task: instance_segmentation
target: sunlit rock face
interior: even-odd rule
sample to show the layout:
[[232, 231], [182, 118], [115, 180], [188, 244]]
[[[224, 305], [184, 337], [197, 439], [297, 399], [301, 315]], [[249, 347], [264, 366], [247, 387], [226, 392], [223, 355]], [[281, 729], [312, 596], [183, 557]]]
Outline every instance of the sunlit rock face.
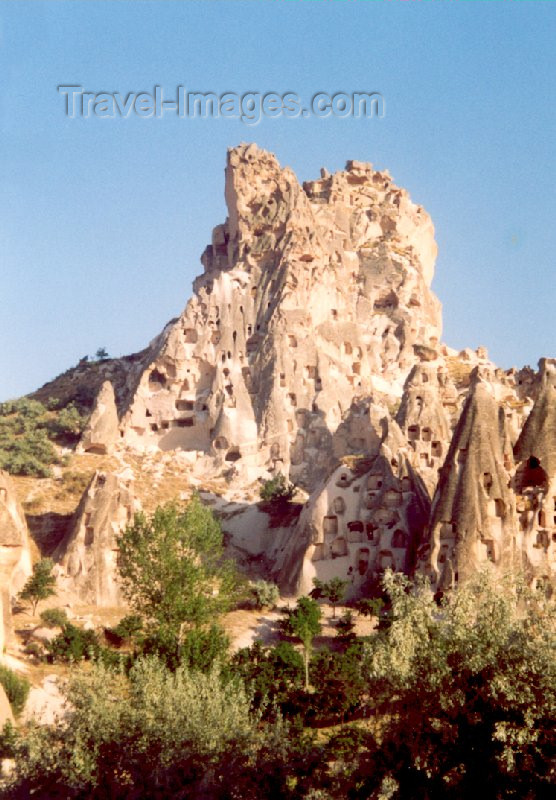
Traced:
[[365, 451], [374, 435], [360, 422], [360, 403], [377, 391], [399, 398], [407, 374], [419, 360], [413, 345], [436, 348], [440, 333], [440, 304], [430, 290], [436, 249], [431, 218], [393, 183], [387, 172], [375, 172], [369, 163], [348, 162], [346, 170], [300, 186], [291, 169], [281, 168], [274, 156], [249, 144], [228, 151], [225, 191], [229, 218], [216, 228], [202, 259], [204, 273], [194, 282], [194, 294], [178, 321], [168, 328], [157, 354], [144, 372], [122, 424], [124, 441], [136, 448], [181, 449], [198, 453], [198, 473], [222, 471], [241, 482], [281, 469], [309, 490], [326, 477], [341, 453]]
[[29, 535], [23, 510], [17, 500], [12, 480], [6, 472], [0, 470], [0, 655], [12, 632], [12, 624], [11, 609], [12, 601], [24, 585], [31, 572], [31, 556]]
[[53, 556], [57, 563], [56, 572], [59, 589], [69, 592], [82, 602], [102, 607], [111, 607], [123, 604], [123, 598], [120, 589], [117, 561], [118, 552], [117, 537], [132, 520], [137, 507], [130, 482], [114, 474], [97, 471], [84, 494], [78, 508], [71, 528], [66, 538], [60, 543]]
[[114, 390], [110, 381], [105, 381], [98, 392], [92, 413], [77, 448], [78, 452], [90, 452], [100, 454], [108, 454], [112, 452], [115, 445], [119, 440], [119, 422]]
[[[81, 449], [104, 454], [179, 452], [196, 486], [207, 489], [214, 478], [223, 478], [235, 501], [257, 496], [258, 481], [281, 472], [307, 491], [309, 498], [299, 518], [293, 514], [264, 553], [263, 534], [249, 545], [286, 592], [309, 592], [313, 578], [343, 577], [351, 598], [374, 591], [386, 568], [427, 576], [438, 591], [454, 587], [481, 569], [523, 571], [529, 581], [548, 587], [556, 582], [556, 361], [543, 358], [539, 369], [501, 370], [491, 361], [485, 348], [453, 350], [441, 342], [441, 305], [430, 289], [436, 254], [433, 225], [427, 213], [383, 172], [363, 162], [347, 161], [346, 170], [300, 185], [294, 173], [256, 145], [241, 145], [228, 151], [225, 180], [228, 217], [214, 229], [187, 307], [140, 353], [89, 369], [89, 390], [100, 391]], [[95, 481], [83, 503], [110, 509], [89, 535], [82, 507], [74, 532], [59, 554], [63, 579], [96, 602], [109, 603], [119, 596], [114, 579], [114, 530], [129, 517], [128, 488], [112, 490], [125, 499], [112, 502]], [[36, 393], [47, 398], [59, 383], [72, 398], [85, 370], [83, 365]], [[245, 519], [256, 519], [259, 530], [263, 512], [246, 504]], [[236, 518], [235, 545], [246, 545]]]

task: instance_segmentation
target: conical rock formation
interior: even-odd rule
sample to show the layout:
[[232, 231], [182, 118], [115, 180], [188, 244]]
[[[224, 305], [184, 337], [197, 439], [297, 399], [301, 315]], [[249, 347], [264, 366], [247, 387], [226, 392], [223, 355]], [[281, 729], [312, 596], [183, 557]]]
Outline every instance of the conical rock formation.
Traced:
[[53, 557], [58, 562], [57, 577], [60, 588], [71, 593], [84, 603], [105, 607], [121, 605], [123, 600], [120, 590], [117, 566], [117, 536], [132, 520], [137, 507], [130, 482], [114, 474], [97, 471], [83, 496], [75, 515], [75, 519], [68, 535], [57, 548]]

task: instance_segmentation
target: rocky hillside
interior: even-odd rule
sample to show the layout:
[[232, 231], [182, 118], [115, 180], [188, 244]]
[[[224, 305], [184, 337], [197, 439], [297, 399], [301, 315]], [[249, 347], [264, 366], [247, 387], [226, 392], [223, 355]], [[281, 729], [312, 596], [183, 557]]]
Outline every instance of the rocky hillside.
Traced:
[[[61, 587], [96, 605], [113, 605], [118, 599], [114, 535], [141, 503], [146, 509], [170, 497], [187, 496], [194, 486], [220, 515], [232, 551], [250, 573], [274, 577], [288, 593], [308, 592], [314, 578], [347, 578], [352, 597], [373, 592], [386, 568], [424, 573], [440, 591], [454, 586], [487, 562], [500, 570], [524, 570], [530, 581], [553, 585], [556, 576], [556, 360], [542, 359], [539, 370], [498, 370], [483, 348], [456, 352], [441, 342], [441, 306], [430, 288], [437, 249], [431, 217], [384, 173], [368, 164], [349, 160], [344, 171], [301, 185], [290, 169], [281, 167], [275, 157], [251, 144], [229, 150], [224, 184], [229, 216], [213, 230], [192, 295], [183, 312], [143, 352], [123, 359], [80, 365], [34, 393], [37, 400], [87, 398], [93, 413], [71, 463], [92, 481], [79, 505], [64, 509], [64, 529], [49, 533]], [[260, 482], [282, 473], [301, 487], [297, 505], [279, 520], [258, 503]], [[33, 530], [41, 530], [40, 516], [59, 513], [47, 482], [42, 482], [40, 515], [29, 504], [37, 498], [37, 484], [15, 483]]]

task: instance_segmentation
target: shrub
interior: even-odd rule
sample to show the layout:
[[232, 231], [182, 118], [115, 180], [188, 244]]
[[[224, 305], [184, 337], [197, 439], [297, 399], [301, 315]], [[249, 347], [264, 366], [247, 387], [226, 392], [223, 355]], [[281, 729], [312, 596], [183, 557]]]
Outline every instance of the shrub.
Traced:
[[258, 580], [252, 584], [251, 588], [256, 604], [257, 608], [262, 609], [266, 607], [269, 608], [274, 608], [280, 597], [279, 587], [274, 583], [263, 580]]
[[0, 683], [3, 687], [5, 691], [15, 716], [17, 716], [22, 712], [30, 690], [30, 682], [24, 677], [20, 676], [12, 670], [5, 666], [0, 664]]
[[79, 661], [85, 659], [91, 659], [98, 655], [100, 651], [100, 646], [95, 632], [91, 630], [84, 630], [68, 622], [64, 624], [60, 634], [50, 642], [47, 643], [46, 647], [52, 660], [65, 661]]
[[40, 619], [48, 628], [59, 627], [63, 627], [68, 621], [67, 613], [64, 609], [58, 608], [52, 608], [44, 610], [40, 614]]
[[128, 615], [122, 618], [116, 626], [110, 630], [117, 636], [124, 640], [129, 640], [142, 631], [143, 627], [142, 619], [139, 615], [134, 614]]
[[279, 505], [290, 503], [297, 491], [295, 484], [288, 482], [283, 474], [280, 473], [273, 478], [264, 482], [261, 487], [260, 494], [261, 500]]

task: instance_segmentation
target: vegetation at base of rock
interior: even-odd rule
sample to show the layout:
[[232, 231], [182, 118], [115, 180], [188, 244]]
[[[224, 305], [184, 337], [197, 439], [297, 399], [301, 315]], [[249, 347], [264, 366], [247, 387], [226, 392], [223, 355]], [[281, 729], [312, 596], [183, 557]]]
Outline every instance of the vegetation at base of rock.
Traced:
[[45, 610], [40, 613], [41, 622], [45, 624], [48, 627], [61, 627], [67, 623], [68, 619], [66, 611], [60, 608], [51, 608]]
[[49, 558], [44, 558], [34, 564], [32, 574], [29, 578], [19, 594], [19, 600], [30, 603], [33, 615], [35, 614], [39, 602], [43, 601], [56, 594], [55, 587], [56, 583], [56, 579], [52, 572], [55, 563]]
[[93, 630], [85, 630], [74, 625], [71, 623], [67, 622], [63, 625], [61, 633], [46, 645], [46, 647], [51, 661], [76, 662], [85, 659], [91, 659], [99, 656], [100, 648], [98, 638]]
[[264, 482], [261, 487], [260, 492], [260, 497], [262, 501], [274, 504], [280, 506], [291, 502], [297, 491], [297, 488], [294, 483], [288, 481], [282, 473], [278, 473], [275, 477]]
[[257, 609], [267, 608], [271, 609], [275, 607], [280, 597], [279, 587], [274, 583], [263, 580], [256, 580], [251, 585], [251, 589]]
[[[86, 670], [75, 670], [67, 692], [71, 710], [67, 723], [52, 727], [32, 727], [11, 735], [8, 750], [16, 759], [16, 770], [2, 785], [3, 797], [72, 798], [203, 797], [207, 800], [252, 800], [265, 796], [295, 800], [332, 800], [339, 797], [402, 800], [464, 800], [475, 795], [500, 799], [549, 800], [556, 775], [554, 717], [556, 713], [555, 601], [510, 580], [504, 583], [486, 573], [437, 602], [430, 588], [387, 571], [383, 580], [391, 621], [371, 637], [348, 639], [336, 649], [311, 649], [320, 625], [318, 602], [302, 597], [287, 619], [289, 633], [306, 642], [305, 659], [289, 641], [270, 648], [258, 642], [229, 657], [225, 645], [211, 644], [220, 634], [200, 626], [189, 629], [189, 650], [183, 649], [173, 665], [154, 656], [139, 655], [125, 665], [96, 659]], [[306, 726], [321, 728], [317, 737]], [[307, 664], [311, 689], [306, 689]]]
[[34, 399], [24, 397], [0, 404], [0, 468], [14, 475], [26, 475], [44, 478], [51, 475], [51, 465], [61, 463], [55, 444], [72, 445], [78, 440], [86, 424], [87, 416], [78, 404], [70, 403], [62, 408], [53, 409], [51, 403], [48, 407]]
[[11, 706], [13, 713], [16, 717], [22, 712], [30, 690], [30, 685], [29, 681], [4, 665], [0, 664], [0, 684], [4, 689]]
[[290, 612], [288, 616], [284, 621], [283, 630], [288, 634], [300, 640], [303, 646], [305, 667], [305, 689], [309, 690], [309, 661], [311, 656], [314, 638], [321, 632], [321, 611], [317, 602], [313, 599], [309, 597], [301, 597], [297, 602], [296, 608]]
[[211, 663], [216, 654], [206, 655], [211, 649], [210, 640], [218, 641], [223, 646], [224, 637], [218, 632], [212, 620], [229, 608], [240, 587], [240, 580], [233, 563], [224, 558], [223, 536], [220, 524], [195, 494], [184, 509], [172, 504], [157, 508], [151, 517], [139, 512], [118, 539], [119, 551], [119, 566], [124, 592], [134, 610], [143, 620], [145, 632], [141, 647], [147, 652], [155, 653], [174, 666], [182, 659], [191, 660], [194, 653], [203, 654], [201, 660]]
[[328, 581], [324, 582], [316, 578], [313, 579], [314, 589], [311, 595], [316, 599], [327, 599], [333, 607], [333, 618], [335, 618], [336, 606], [343, 600], [349, 581], [337, 577], [333, 577]]

